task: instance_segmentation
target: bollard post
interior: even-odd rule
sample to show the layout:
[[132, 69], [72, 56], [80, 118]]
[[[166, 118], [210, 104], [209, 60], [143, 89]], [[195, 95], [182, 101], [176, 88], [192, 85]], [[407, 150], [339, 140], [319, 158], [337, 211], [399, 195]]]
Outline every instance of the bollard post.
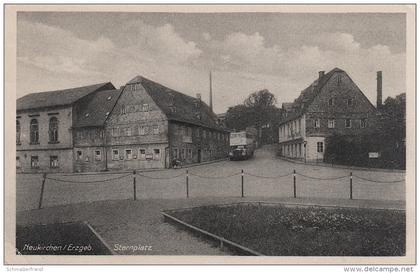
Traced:
[[189, 174], [187, 169], [186, 171], [186, 195], [188, 199], [189, 197]]
[[296, 170], [293, 170], [293, 190], [294, 194], [293, 195], [295, 199], [296, 197]]
[[353, 184], [352, 181], [353, 183], [352, 178], [352, 172], [350, 172], [350, 198], [352, 201], [353, 197]]
[[47, 174], [45, 173], [43, 173], [43, 178], [41, 188], [39, 203], [38, 209], [41, 209], [42, 205], [43, 197], [44, 190], [46, 179]]
[[244, 171], [242, 168], [241, 173], [241, 196], [243, 199], [244, 195]]
[[133, 191], [134, 195], [133, 193], [134, 200], [138, 199], [136, 197], [136, 170], [133, 170]]

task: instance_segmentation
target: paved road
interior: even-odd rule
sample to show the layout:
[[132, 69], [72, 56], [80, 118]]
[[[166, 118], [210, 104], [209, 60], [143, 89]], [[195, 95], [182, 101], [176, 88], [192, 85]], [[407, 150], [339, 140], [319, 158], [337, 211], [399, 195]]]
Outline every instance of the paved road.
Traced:
[[[257, 197], [272, 198], [293, 196], [293, 178], [291, 174], [295, 168], [297, 174], [296, 192], [298, 197], [341, 199], [348, 199], [350, 186], [348, 174], [351, 170], [327, 167], [298, 164], [282, 160], [275, 157], [273, 149], [266, 147], [256, 151], [255, 157], [246, 161], [223, 161], [189, 168], [189, 197], [237, 197], [241, 195], [241, 170], [245, 170], [244, 183], [244, 195], [250, 197]], [[130, 176], [105, 183], [63, 183], [47, 179], [43, 202], [43, 207], [102, 200], [133, 199], [133, 178]], [[353, 170], [353, 199], [382, 200], [405, 200], [405, 182], [399, 183], [372, 183], [356, 177], [357, 176], [372, 180], [388, 182], [405, 179], [405, 173], [399, 172], [389, 172]], [[178, 199], [186, 197], [186, 189], [185, 168], [176, 170], [165, 170], [153, 172], [147, 172], [137, 176], [137, 198], [141, 200], [156, 199]], [[41, 184], [41, 175], [18, 174], [17, 179], [17, 211], [37, 208]], [[121, 177], [117, 174], [99, 174], [83, 176], [69, 176], [51, 175], [51, 177], [78, 182], [89, 182]], [[323, 180], [304, 177], [299, 173], [310, 177], [327, 178], [344, 177], [340, 179]], [[280, 176], [276, 178], [266, 178], [266, 177]]]

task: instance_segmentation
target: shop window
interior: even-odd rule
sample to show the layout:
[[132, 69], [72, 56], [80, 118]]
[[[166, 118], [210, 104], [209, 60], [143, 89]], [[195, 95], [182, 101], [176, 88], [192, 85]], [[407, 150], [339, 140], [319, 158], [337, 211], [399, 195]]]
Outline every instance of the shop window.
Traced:
[[112, 149], [112, 160], [119, 160], [120, 159], [119, 156], [119, 150], [114, 149], [113, 151]]
[[102, 155], [101, 150], [95, 150], [95, 161], [101, 161], [102, 159]]
[[125, 159], [127, 160], [131, 160], [132, 158], [132, 150], [131, 149], [127, 149], [126, 151], [125, 149]]
[[139, 159], [145, 159], [146, 157], [146, 150], [144, 149], [139, 149]]
[[153, 149], [153, 153], [154, 151], [153, 156], [155, 160], [161, 159], [160, 158], [160, 149]]
[[53, 168], [58, 168], [59, 166], [58, 156], [50, 156], [50, 167]]
[[39, 168], [39, 161], [38, 156], [31, 156], [31, 168], [35, 169], [38, 168]]

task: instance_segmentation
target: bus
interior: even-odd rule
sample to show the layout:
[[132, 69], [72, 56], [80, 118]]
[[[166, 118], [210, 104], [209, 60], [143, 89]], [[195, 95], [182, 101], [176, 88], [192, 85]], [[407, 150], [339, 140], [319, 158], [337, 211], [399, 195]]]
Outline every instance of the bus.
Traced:
[[256, 133], [251, 128], [246, 130], [237, 132], [230, 132], [230, 145], [229, 160], [245, 160], [253, 157], [256, 144]]

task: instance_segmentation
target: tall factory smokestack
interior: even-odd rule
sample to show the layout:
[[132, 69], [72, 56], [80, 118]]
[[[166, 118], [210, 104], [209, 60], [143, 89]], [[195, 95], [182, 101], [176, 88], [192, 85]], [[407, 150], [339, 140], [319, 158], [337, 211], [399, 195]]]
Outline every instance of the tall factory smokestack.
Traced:
[[379, 110], [382, 106], [382, 71], [377, 71], [377, 109]]
[[213, 110], [212, 95], [212, 74], [210, 70], [209, 81], [210, 85], [209, 100], [209, 105], [212, 112]]

